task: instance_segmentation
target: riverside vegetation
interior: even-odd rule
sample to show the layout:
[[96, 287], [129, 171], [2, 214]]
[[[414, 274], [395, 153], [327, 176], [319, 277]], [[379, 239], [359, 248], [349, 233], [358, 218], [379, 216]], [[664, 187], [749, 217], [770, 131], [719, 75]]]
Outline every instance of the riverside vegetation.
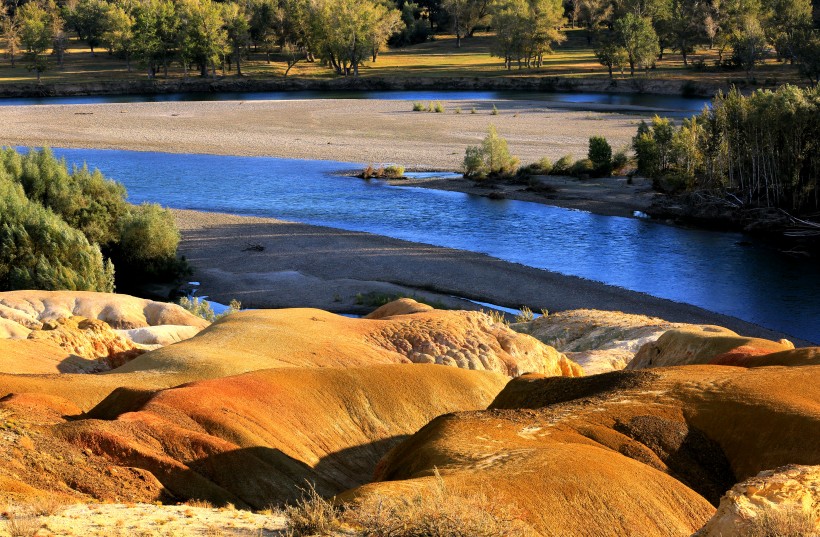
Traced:
[[127, 193], [122, 185], [107, 179], [97, 170], [91, 171], [86, 167], [69, 169], [64, 161], [56, 159], [49, 149], [33, 150], [23, 154], [10, 147], [0, 151], [0, 212], [3, 216], [0, 231], [0, 291], [23, 289], [110, 291], [114, 289], [134, 290], [149, 282], [173, 281], [187, 272], [187, 263], [175, 257], [180, 237], [170, 212], [155, 204], [130, 205], [126, 200]]

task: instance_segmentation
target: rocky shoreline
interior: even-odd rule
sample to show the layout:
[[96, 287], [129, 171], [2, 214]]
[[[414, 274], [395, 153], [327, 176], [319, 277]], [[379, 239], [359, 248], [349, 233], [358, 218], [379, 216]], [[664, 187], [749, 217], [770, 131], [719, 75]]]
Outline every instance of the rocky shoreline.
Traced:
[[119, 81], [106, 81], [79, 83], [27, 84], [0, 84], [0, 97], [12, 97], [16, 98], [103, 95], [121, 95], [187, 93], [300, 91], [376, 91], [399, 90], [480, 90], [549, 92], [592, 92], [637, 93], [710, 97], [720, 90], [728, 89], [725, 85], [706, 82], [644, 78], [624, 79], [560, 77], [556, 76], [534, 77], [391, 77], [366, 76], [353, 78], [237, 78], [233, 77], [173, 79], [150, 79]]

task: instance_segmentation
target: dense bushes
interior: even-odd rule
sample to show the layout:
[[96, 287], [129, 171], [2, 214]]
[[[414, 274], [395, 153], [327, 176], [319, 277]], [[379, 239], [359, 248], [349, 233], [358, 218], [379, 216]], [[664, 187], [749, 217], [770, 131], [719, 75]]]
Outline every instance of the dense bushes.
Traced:
[[783, 208], [805, 214], [820, 209], [820, 190], [817, 185], [820, 175], [820, 87], [803, 89], [792, 86], [784, 86], [774, 92], [761, 90], [747, 97], [736, 91], [715, 97], [711, 108], [675, 127], [666, 119], [654, 118], [651, 124], [641, 123], [633, 143], [638, 161], [639, 172], [660, 182], [680, 188], [729, 192], [744, 204]]
[[110, 262], [105, 263], [98, 246], [89, 242], [83, 233], [71, 227], [51, 210], [27, 198], [21, 185], [4, 169], [0, 168], [0, 290], [23, 289], [56, 289], [113, 291], [113, 267]]
[[0, 290], [31, 288], [110, 291], [114, 288], [114, 266], [117, 266], [116, 283], [119, 290], [131, 290], [148, 281], [174, 279], [186, 271], [186, 264], [175, 257], [180, 237], [170, 213], [155, 205], [130, 206], [125, 200], [126, 192], [122, 185], [106, 179], [99, 171], [90, 171], [85, 167], [69, 171], [64, 161], [57, 160], [48, 149], [21, 154], [12, 149], [4, 149], [0, 155]]

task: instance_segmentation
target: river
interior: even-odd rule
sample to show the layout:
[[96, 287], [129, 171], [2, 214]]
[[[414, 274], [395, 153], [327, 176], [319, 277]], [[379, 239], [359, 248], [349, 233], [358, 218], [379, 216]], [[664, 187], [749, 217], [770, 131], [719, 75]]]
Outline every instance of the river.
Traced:
[[341, 99], [368, 99], [422, 101], [451, 100], [474, 100], [479, 101], [512, 100], [543, 101], [549, 103], [560, 103], [581, 109], [593, 109], [604, 104], [611, 110], [622, 109], [631, 113], [661, 114], [672, 117], [683, 117], [698, 113], [709, 103], [708, 99], [670, 95], [629, 93], [554, 92], [439, 90], [441, 91], [307, 91], [180, 93], [120, 95], [100, 95], [53, 97], [0, 98], [0, 106], [128, 103], [153, 102], [210, 101]]
[[820, 284], [816, 262], [778, 255], [765, 245], [752, 243], [742, 234], [676, 228], [639, 219], [605, 216], [520, 201], [491, 199], [459, 193], [389, 185], [338, 175], [342, 171], [362, 168], [361, 164], [326, 161], [102, 150], [54, 149], [55, 154], [76, 165], [84, 162], [127, 186], [131, 203], [156, 202], [170, 207], [270, 217], [349, 230], [364, 231], [400, 239], [484, 253], [508, 261], [570, 275], [578, 276], [727, 314], [810, 341], [820, 342]]

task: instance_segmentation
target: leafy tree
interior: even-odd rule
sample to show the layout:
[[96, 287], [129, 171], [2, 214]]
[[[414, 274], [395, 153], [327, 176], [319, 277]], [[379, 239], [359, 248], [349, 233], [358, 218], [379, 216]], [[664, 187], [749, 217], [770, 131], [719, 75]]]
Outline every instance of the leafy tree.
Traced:
[[7, 6], [3, 6], [0, 10], [0, 34], [2, 34], [5, 45], [6, 52], [9, 57], [12, 69], [15, 67], [16, 56], [20, 48], [20, 32], [21, 30], [17, 14], [17, 10]]
[[765, 8], [769, 12], [764, 22], [764, 28], [768, 41], [774, 45], [779, 57], [793, 64], [796, 59], [797, 48], [802, 44], [803, 33], [812, 27], [812, 5], [810, 0], [768, 0]]
[[743, 68], [749, 78], [756, 65], [763, 59], [766, 49], [767, 44], [764, 32], [758, 20], [747, 16], [743, 29], [734, 33], [731, 40], [733, 53], [732, 58], [733, 63], [739, 67]]
[[376, 4], [372, 16], [369, 39], [371, 46], [371, 53], [372, 61], [376, 62], [379, 53], [387, 44], [391, 36], [402, 28], [403, 24], [401, 14], [398, 10], [388, 8], [380, 4]]
[[225, 26], [227, 33], [227, 39], [230, 44], [232, 56], [237, 67], [237, 76], [242, 76], [241, 65], [241, 60], [250, 41], [250, 25], [248, 16], [244, 10], [237, 3], [229, 3], [224, 6], [224, 14]]
[[456, 36], [456, 47], [461, 48], [461, 39], [466, 36], [472, 35], [476, 27], [484, 21], [489, 16], [491, 9], [491, 4], [489, 0], [441, 0], [441, 6], [450, 16], [452, 23], [452, 29]]
[[87, 42], [91, 50], [92, 56], [95, 54], [94, 50], [101, 42], [106, 29], [107, 13], [110, 5], [104, 0], [79, 0], [74, 7], [68, 13], [67, 19], [69, 23], [77, 33], [81, 39]]
[[615, 21], [614, 28], [615, 37], [620, 46], [625, 50], [630, 68], [630, 73], [634, 77], [635, 66], [646, 68], [652, 65], [659, 55], [658, 38], [649, 19], [629, 13]]
[[102, 37], [102, 42], [106, 43], [114, 53], [125, 59], [128, 72], [131, 72], [131, 59], [136, 51], [137, 43], [137, 39], [134, 30], [136, 22], [133, 16], [125, 9], [119, 5], [115, 4], [111, 4], [106, 14], [105, 32]]
[[626, 50], [619, 43], [611, 32], [599, 32], [594, 42], [593, 50], [600, 63], [608, 68], [609, 77], [613, 79], [613, 68], [621, 69], [628, 63], [628, 56]]
[[684, 62], [684, 66], [688, 66], [688, 55], [692, 53], [704, 34], [702, 21], [704, 8], [700, 0], [672, 0], [670, 15], [665, 25], [672, 48], [680, 53]]
[[52, 44], [53, 32], [52, 22], [48, 12], [35, 2], [30, 2], [19, 8], [20, 28], [20, 41], [24, 48], [28, 70], [36, 72], [38, 84], [41, 79], [41, 73], [46, 70], [48, 66], [45, 54]]
[[820, 33], [816, 30], [812, 31], [805, 31], [799, 34], [796, 40], [795, 56], [801, 75], [805, 77], [813, 84], [820, 84]]
[[161, 66], [167, 78], [168, 67], [176, 53], [179, 35], [179, 19], [175, 3], [170, 0], [145, 0], [136, 5], [133, 15], [135, 19], [134, 33], [135, 37], [135, 55], [147, 69], [149, 78], [154, 78]]
[[600, 26], [611, 19], [613, 12], [612, 3], [607, 0], [576, 0], [580, 10], [580, 20], [583, 21], [587, 30], [587, 43], [591, 45], [594, 34]]
[[517, 60], [519, 68], [523, 65], [527, 67], [541, 67], [543, 60], [543, 56], [552, 52], [552, 44], [563, 42], [567, 37], [557, 29], [566, 22], [562, 13], [562, 4], [557, 0], [509, 0], [495, 11], [493, 18], [493, 24], [496, 29], [496, 37], [491, 50], [493, 54], [504, 59], [506, 68], [510, 70], [513, 60]]
[[215, 75], [216, 65], [227, 45], [227, 33], [224, 28], [224, 22], [220, 5], [210, 0], [179, 0], [180, 21], [179, 34], [179, 53], [182, 61], [186, 64], [192, 63], [198, 66], [202, 77], [207, 77], [210, 69]]

